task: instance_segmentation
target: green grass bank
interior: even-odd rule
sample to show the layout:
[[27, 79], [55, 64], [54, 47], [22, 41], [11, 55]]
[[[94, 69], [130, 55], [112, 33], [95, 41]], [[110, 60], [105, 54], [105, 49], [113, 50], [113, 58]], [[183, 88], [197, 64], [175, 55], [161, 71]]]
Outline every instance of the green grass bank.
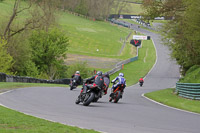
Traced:
[[161, 90], [145, 94], [144, 96], [145, 96], [158, 102], [169, 106], [184, 110], [197, 113], [200, 113], [200, 102], [196, 100], [192, 100], [183, 98], [178, 96], [175, 93], [174, 95], [174, 91], [175, 89], [173, 88], [169, 88], [167, 89]]
[[[181, 97], [177, 96], [179, 95], [174, 94], [175, 89], [173, 88], [169, 88], [167, 89], [161, 90], [145, 94], [145, 96], [158, 102], [166, 105], [180, 109], [181, 109], [197, 113], [200, 113], [200, 101], [198, 100], [194, 100], [188, 99]], [[179, 82], [184, 83], [200, 83], [200, 66], [196, 65], [192, 67], [187, 71], [185, 76], [181, 78]]]
[[3, 133], [97, 133], [97, 131], [91, 130], [83, 129], [76, 127], [69, 126], [54, 122], [52, 122], [38, 118], [32, 116], [26, 115], [22, 113], [8, 109], [2, 106], [0, 106], [0, 132]]

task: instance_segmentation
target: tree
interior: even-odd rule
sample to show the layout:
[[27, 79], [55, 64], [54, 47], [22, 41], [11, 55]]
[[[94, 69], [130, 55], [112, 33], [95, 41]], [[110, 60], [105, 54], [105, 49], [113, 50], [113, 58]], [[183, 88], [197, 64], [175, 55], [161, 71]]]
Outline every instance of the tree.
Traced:
[[[24, 7], [21, 3], [21, 0], [15, 0], [13, 10], [11, 15], [9, 19], [6, 23], [5, 27], [3, 27], [2, 35], [0, 32], [0, 36], [9, 41], [11, 37], [15, 36], [15, 35], [20, 33], [26, 30], [41, 29], [45, 29], [47, 30], [52, 23], [53, 22], [55, 21], [54, 17], [55, 7], [55, 2], [52, 1], [54, 0], [27, 0], [27, 2], [23, 4], [27, 5], [25, 6]], [[16, 16], [21, 16], [19, 15], [23, 13], [28, 13], [27, 18], [23, 20], [22, 18], [21, 20]], [[20, 25], [19, 26], [19, 22], [20, 20]]]
[[[88, 17], [91, 17], [98, 20], [103, 20], [108, 18], [112, 9], [114, 8], [116, 9], [116, 13], [121, 13], [122, 10], [127, 3], [121, 0], [61, 0], [61, 2], [63, 6], [61, 7], [60, 8], [74, 12], [84, 15]], [[116, 3], [117, 3], [119, 4], [115, 4]], [[117, 7], [115, 6], [117, 5]]]
[[60, 76], [59, 73], [60, 70], [64, 68], [64, 60], [66, 57], [67, 47], [69, 44], [68, 38], [66, 37], [64, 33], [61, 32], [57, 29], [53, 29], [49, 31], [39, 30], [41, 31], [34, 31], [30, 39], [29, 39], [32, 49], [32, 60], [35, 64], [38, 69], [40, 75], [42, 73], [47, 74], [49, 79], [54, 79]]
[[0, 26], [0, 37], [4, 38], [5, 39], [7, 43], [6, 44], [8, 54], [12, 56], [14, 61], [14, 63], [11, 70], [14, 73], [21, 76], [30, 76], [35, 77], [38, 75], [38, 71], [36, 65], [35, 67], [35, 63], [31, 61], [31, 48], [28, 41], [27, 41], [31, 34], [32, 30], [44, 30], [48, 31], [49, 28], [55, 25], [55, 13], [56, 7], [58, 2], [53, 0], [14, 0], [13, 5], [13, 9], [10, 15], [2, 19]]
[[[162, 31], [163, 39], [166, 45], [168, 45], [172, 52], [171, 53], [171, 57], [175, 59], [176, 59], [177, 63], [183, 68], [183, 75], [191, 66], [200, 64], [200, 38], [199, 40], [200, 32], [200, 24], [199, 26], [200, 14], [199, 16], [200, 8], [199, 10], [200, 1], [198, 0], [163, 0], [156, 3], [161, 3], [154, 7], [152, 3], [149, 6], [149, 10], [151, 10], [146, 13], [155, 17], [162, 16], [164, 16], [172, 19], [167, 23], [165, 24]], [[153, 2], [157, 2], [152, 0], [147, 0]], [[159, 14], [155, 13], [159, 11]], [[145, 5], [147, 7], [148, 5], [149, 4]], [[156, 10], [153, 9], [156, 7]]]
[[178, 16], [181, 16], [183, 11], [185, 11], [185, 7], [183, 3], [183, 0], [144, 0], [142, 6], [144, 10], [144, 13], [141, 15], [143, 15], [145, 19], [151, 19], [151, 20], [155, 18], [156, 17], [160, 17], [165, 16], [166, 19], [173, 19], [171, 18], [175, 19], [180, 17]]
[[6, 41], [4, 39], [0, 38], [0, 72], [2, 72], [8, 74], [13, 74], [11, 71], [11, 70], [13, 63], [13, 58], [8, 54], [6, 46]]

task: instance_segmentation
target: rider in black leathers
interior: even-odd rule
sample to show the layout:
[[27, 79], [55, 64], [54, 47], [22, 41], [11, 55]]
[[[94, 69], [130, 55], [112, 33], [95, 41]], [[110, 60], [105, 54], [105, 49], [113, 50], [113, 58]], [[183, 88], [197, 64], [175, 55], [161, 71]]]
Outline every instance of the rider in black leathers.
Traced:
[[93, 85], [91, 86], [98, 85], [102, 90], [104, 85], [104, 80], [102, 74], [101, 70], [100, 72], [99, 70], [96, 75], [92, 76], [92, 77], [87, 79], [86, 82], [87, 83], [93, 83], [91, 84], [87, 84], [89, 85]]
[[79, 85], [80, 85], [82, 79], [80, 75], [80, 72], [78, 71], [76, 71], [76, 73], [72, 75], [71, 83], [74, 78], [76, 80], [76, 84]]
[[107, 93], [107, 91], [109, 87], [110, 81], [110, 77], [108, 73], [104, 73], [106, 74], [103, 74], [104, 82], [104, 95], [108, 94]]

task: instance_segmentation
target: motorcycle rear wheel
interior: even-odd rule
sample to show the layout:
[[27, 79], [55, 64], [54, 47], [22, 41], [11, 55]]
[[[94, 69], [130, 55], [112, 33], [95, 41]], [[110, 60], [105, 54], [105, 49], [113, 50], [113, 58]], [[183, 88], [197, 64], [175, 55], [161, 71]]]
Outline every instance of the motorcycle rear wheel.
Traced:
[[116, 95], [114, 99], [114, 103], [117, 103], [119, 100], [121, 96], [121, 92], [119, 91], [118, 91], [114, 94]]
[[84, 99], [83, 104], [84, 106], [88, 106], [94, 99], [95, 95], [94, 92], [89, 93], [85, 94], [89, 96], [85, 96], [88, 98], [86, 99]]

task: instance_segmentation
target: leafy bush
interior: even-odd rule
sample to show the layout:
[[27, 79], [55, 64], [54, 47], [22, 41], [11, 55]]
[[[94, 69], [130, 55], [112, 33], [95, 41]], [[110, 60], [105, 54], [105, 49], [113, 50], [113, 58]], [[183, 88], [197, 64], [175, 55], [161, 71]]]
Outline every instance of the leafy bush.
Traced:
[[6, 45], [6, 41], [4, 39], [0, 38], [0, 72], [2, 72], [8, 74], [12, 74], [12, 72], [10, 70], [13, 64], [13, 58], [8, 54]]
[[42, 74], [45, 78], [48, 76], [48, 79], [53, 79], [60, 78], [61, 74], [61, 73], [65, 73], [64, 60], [66, 57], [67, 47], [69, 43], [68, 39], [65, 35], [65, 34], [61, 32], [57, 29], [53, 29], [47, 32], [43, 30], [38, 31], [34, 31], [32, 35], [29, 40], [32, 50], [32, 60], [35, 64], [39, 72], [40, 78], [42, 78]]

